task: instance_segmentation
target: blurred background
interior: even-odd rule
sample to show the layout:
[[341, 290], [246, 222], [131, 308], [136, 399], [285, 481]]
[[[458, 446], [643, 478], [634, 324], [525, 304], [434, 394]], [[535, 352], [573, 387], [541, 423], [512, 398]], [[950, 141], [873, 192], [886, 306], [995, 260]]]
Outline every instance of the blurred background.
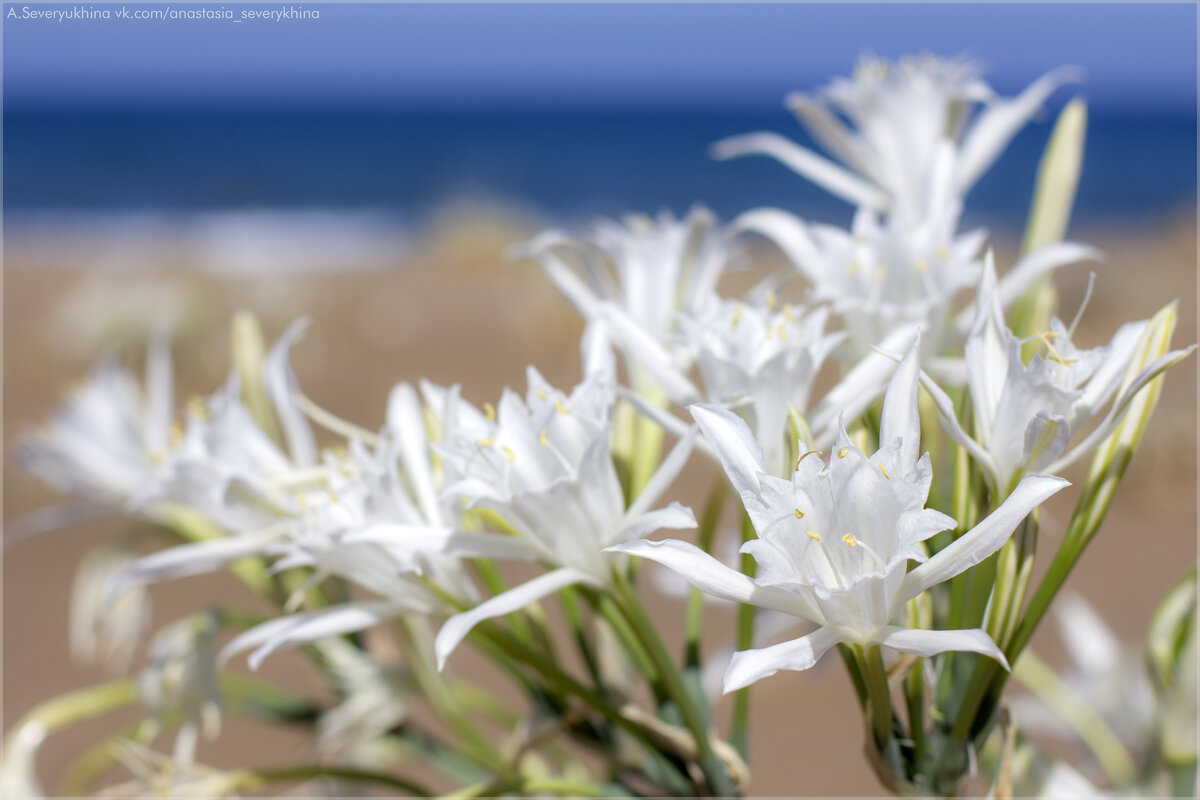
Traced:
[[[398, 380], [458, 381], [477, 403], [522, 380], [528, 362], [563, 386], [578, 378], [577, 319], [532, 264], [508, 261], [506, 249], [550, 225], [574, 227], [628, 210], [683, 212], [700, 201], [726, 219], [756, 206], [775, 205], [823, 222], [848, 225], [853, 210], [767, 158], [711, 161], [708, 146], [726, 135], [769, 129], [811, 145], [781, 103], [787, 91], [815, 89], [851, 70], [859, 55], [964, 54], [982, 61], [994, 90], [1011, 97], [1052, 67], [1073, 63], [1087, 70], [1086, 83], [1061, 88], [968, 197], [964, 224], [990, 228], [1001, 265], [1012, 264], [1042, 149], [1058, 108], [1078, 93], [1089, 102], [1088, 148], [1070, 235], [1107, 251], [1079, 338], [1090, 347], [1106, 342], [1119, 322], [1146, 317], [1175, 297], [1181, 302], [1177, 343], [1196, 341], [1196, 7], [1189, 5], [611, 5], [229, 4], [204, 7], [235, 19], [26, 19], [5, 4], [3, 33], [4, 481], [4, 728], [40, 699], [105, 677], [102, 669], [69, 661], [65, 631], [71, 576], [82, 553], [128, 524], [112, 519], [18, 539], [32, 512], [57, 498], [12, 465], [12, 441], [37, 423], [105, 348], [136, 344], [160, 318], [174, 323], [181, 395], [211, 392], [225, 376], [226, 322], [237, 307], [256, 311], [273, 337], [295, 316], [310, 315], [315, 325], [294, 356], [301, 383], [317, 402], [371, 429], [381, 425], [387, 390]], [[1161, 594], [1196, 557], [1195, 358], [1173, 370], [1156, 419], [1116, 507], [1072, 580], [1128, 644], [1135, 647]], [[870, 794], [881, 790], [859, 757], [861, 738], [849, 685], [835, 664], [808, 673], [781, 675], [756, 688], [752, 794]], [[235, 720], [200, 756], [216, 764], [237, 764], [250, 740], [266, 764], [304, 751], [304, 737]], [[221, 581], [183, 580], [155, 591], [157, 626], [220, 595]], [[106, 726], [66, 733], [48, 743], [41, 763], [48, 781]], [[1088, 266], [1061, 272], [1063, 315], [1073, 314], [1086, 284]], [[290, 11], [298, 18], [239, 21], [242, 10]], [[1054, 661], [1063, 655], [1049, 624], [1036, 646]], [[304, 681], [284, 663], [267, 664], [283, 680]], [[795, 751], [779, 757], [781, 736]], [[678, 612], [664, 600], [663, 620]]]

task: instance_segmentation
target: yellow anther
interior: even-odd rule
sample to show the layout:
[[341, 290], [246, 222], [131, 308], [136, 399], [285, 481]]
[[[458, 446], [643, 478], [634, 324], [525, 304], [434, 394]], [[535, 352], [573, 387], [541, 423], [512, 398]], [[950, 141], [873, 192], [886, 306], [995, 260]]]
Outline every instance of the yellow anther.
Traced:
[[160, 464], [164, 462], [166, 457], [162, 450], [156, 448], [150, 451], [148, 455], [151, 461], [155, 464]]
[[937, 257], [941, 260], [945, 261], [949, 258], [950, 254], [948, 250], [945, 245], [938, 245], [936, 251]]
[[542, 400], [548, 400], [548, 395], [545, 391], [541, 390], [537, 390], [535, 393], [538, 398]]
[[339, 502], [339, 497], [333, 489], [327, 489], [327, 494], [330, 501], [335, 503]]
[[819, 542], [821, 541], [821, 537], [819, 533], [810, 530], [806, 534], [808, 538], [814, 541]]
[[928, 272], [928, 264], [926, 260], [922, 258], [917, 258], [914, 264], [915, 269], [920, 273], [924, 273]]
[[771, 311], [775, 311], [778, 305], [778, 299], [776, 293], [772, 290], [768, 290], [765, 295], [768, 306]]
[[787, 338], [787, 334], [786, 323], [781, 321], [777, 327], [777, 332], [780, 339], [782, 340]]
[[809, 456], [814, 454], [819, 455], [822, 453], [818, 450], [810, 450], [800, 455], [797, 460], [795, 465], [794, 470], [798, 470], [802, 461]]
[[852, 548], [856, 546], [858, 542], [855, 536], [850, 533], [846, 533], [842, 538], [842, 540], [847, 546]]
[[785, 303], [782, 308], [782, 313], [785, 318], [790, 322], [794, 322], [796, 318], [793, 311], [793, 306], [789, 303]]
[[201, 420], [207, 420], [210, 416], [201, 399], [194, 395], [188, 398], [187, 405], [188, 409], [191, 415]]
[[477, 444], [482, 447], [490, 447], [496, 443], [496, 439], [494, 438], [482, 439], [477, 440]]
[[566, 415], [570, 414], [570, 410], [566, 408], [560, 399], [556, 399], [555, 404], [555, 408], [557, 412], [561, 414]]
[[837, 455], [839, 459], [844, 458], [848, 452], [848, 448], [844, 447], [838, 449]]
[[856, 260], [851, 263], [847, 269], [847, 274], [851, 276], [857, 275], [861, 270], [861, 264]]
[[1077, 362], [1077, 359], [1064, 359], [1058, 352], [1052, 344], [1052, 340], [1058, 337], [1058, 333], [1051, 331], [1038, 332], [1037, 336], [1046, 346], [1048, 353], [1047, 358], [1068, 367]]
[[488, 421], [495, 421], [496, 417], [496, 411], [494, 406], [489, 402], [485, 402], [484, 409], [485, 416]]
[[883, 464], [878, 464], [879, 468], [881, 472], [885, 478], [890, 480], [890, 475], [886, 469]]
[[802, 519], [805, 515], [804, 511], [797, 507], [794, 511], [794, 515], [796, 519]]
[[890, 267], [886, 264], [880, 264], [876, 269], [874, 274], [876, 279], [881, 279], [886, 276], [886, 275]]
[[171, 424], [169, 431], [169, 440], [172, 448], [177, 447], [181, 444], [184, 437], [184, 432], [182, 427], [176, 422]]
[[355, 471], [351, 465], [345, 462], [339, 463], [338, 469], [339, 473], [346, 477], [354, 477]]
[[539, 442], [543, 447], [549, 447], [549, 442], [547, 436], [547, 429], [543, 428], [540, 432], [539, 437]]
[[510, 463], [515, 462], [516, 457], [516, 453], [510, 447], [506, 446], [501, 446], [501, 448], [504, 452], [507, 458]]
[[735, 305], [735, 309], [731, 317], [730, 326], [731, 330], [737, 327], [743, 312], [743, 304], [739, 302]]

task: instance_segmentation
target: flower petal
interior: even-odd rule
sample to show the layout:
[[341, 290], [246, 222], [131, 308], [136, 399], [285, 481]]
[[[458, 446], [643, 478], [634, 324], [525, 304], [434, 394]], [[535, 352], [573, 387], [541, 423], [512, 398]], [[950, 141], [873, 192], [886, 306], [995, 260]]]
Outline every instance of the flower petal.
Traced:
[[879, 211], [886, 211], [890, 202], [886, 193], [825, 158], [777, 134], [761, 132], [727, 138], [714, 144], [711, 150], [713, 157], [721, 160], [752, 154], [765, 155], [776, 158], [789, 168], [830, 192], [857, 206], [866, 206]]
[[213, 571], [235, 560], [263, 552], [269, 544], [282, 534], [282, 528], [274, 528], [264, 531], [187, 544], [156, 552], [136, 560], [110, 580], [106, 593], [110, 600], [125, 589], [132, 586], [190, 576]]
[[295, 395], [298, 390], [297, 381], [288, 359], [290, 347], [299, 339], [309, 324], [308, 319], [298, 319], [291, 324], [269, 351], [264, 367], [264, 379], [287, 443], [289, 455], [298, 466], [313, 466], [317, 461], [317, 451], [311, 427], [295, 401]]
[[1019, 523], [1035, 508], [1048, 498], [1069, 484], [1065, 479], [1043, 475], [1026, 475], [1018, 484], [1010, 496], [994, 511], [977, 525], [907, 574], [897, 598], [893, 602], [893, 611], [928, 588], [941, 583], [980, 562], [998, 550], [1008, 539]]
[[766, 471], [763, 452], [745, 422], [733, 412], [715, 405], [697, 404], [688, 408], [708, 441], [713, 447], [727, 476], [737, 491], [757, 493], [760, 487], [757, 475]]
[[444, 668], [446, 660], [453, 651], [478, 623], [516, 611], [568, 586], [583, 583], [598, 586], [601, 582], [594, 576], [573, 568], [562, 568], [542, 575], [492, 598], [469, 610], [450, 617], [439, 630], [435, 642], [435, 651], [439, 670]]
[[221, 652], [220, 661], [225, 661], [237, 653], [258, 646], [247, 661], [252, 669], [257, 669], [265, 658], [274, 651], [337, 635], [363, 630], [407, 611], [429, 611], [428, 606], [406, 607], [392, 601], [364, 601], [337, 605], [275, 619], [251, 629], [234, 638]]
[[1008, 670], [1010, 667], [1004, 654], [989, 635], [981, 629], [929, 630], [889, 626], [884, 629], [885, 634], [875, 642], [898, 651], [924, 657], [950, 651], [973, 652], [993, 658]]
[[697, 523], [692, 510], [673, 501], [668, 507], [635, 515], [628, 515], [613, 543], [624, 542], [640, 538], [651, 532], [662, 529], [685, 530], [695, 528]]
[[625, 516], [629, 518], [643, 513], [654, 505], [675, 480], [679, 473], [686, 464], [698, 434], [698, 429], [692, 426], [680, 439], [664, 459], [638, 495], [630, 504]]
[[607, 547], [605, 552], [620, 552], [654, 561], [674, 571], [702, 592], [719, 598], [770, 609], [824, 624], [824, 618], [798, 596], [782, 589], [757, 585], [751, 578], [725, 565], [694, 545], [678, 540], [651, 541], [641, 540]]
[[387, 425], [392, 433], [404, 465], [405, 474], [412, 485], [422, 512], [426, 520], [437, 526], [442, 521], [428, 449], [428, 443], [423, 415], [418, 397], [413, 387], [407, 383], [400, 383], [393, 388], [388, 398]]
[[736, 652], [724, 674], [723, 691], [727, 694], [750, 685], [763, 678], [768, 677], [782, 670], [802, 671], [814, 666], [827, 651], [841, 640], [834, 627], [824, 626], [801, 638], [763, 648]]
[[897, 437], [902, 440], [901, 460], [906, 474], [914, 468], [919, 457], [920, 443], [920, 424], [917, 405], [917, 390], [920, 367], [918, 354], [919, 339], [914, 343], [898, 366], [885, 394], [880, 425], [880, 448], [891, 446]]

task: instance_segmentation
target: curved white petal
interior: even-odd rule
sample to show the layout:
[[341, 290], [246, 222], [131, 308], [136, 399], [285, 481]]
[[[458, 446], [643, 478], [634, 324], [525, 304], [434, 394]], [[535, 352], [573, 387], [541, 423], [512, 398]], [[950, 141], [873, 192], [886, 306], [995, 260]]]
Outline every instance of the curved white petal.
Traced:
[[210, 572], [238, 559], [263, 552], [269, 544], [281, 535], [282, 529], [276, 528], [270, 530], [187, 544], [156, 552], [136, 560], [110, 580], [106, 593], [110, 599], [125, 589], [136, 585], [168, 580]]
[[685, 530], [695, 528], [697, 524], [693, 511], [677, 502], [672, 502], [668, 507], [634, 515], [627, 515], [626, 519], [612, 543], [625, 542], [642, 537], [649, 533], [662, 529]]
[[269, 654], [279, 649], [295, 646], [331, 636], [363, 630], [407, 611], [430, 611], [427, 605], [404, 606], [392, 601], [365, 601], [337, 605], [275, 619], [251, 629], [234, 638], [221, 652], [219, 660], [223, 662], [239, 652], [258, 647], [248, 660], [251, 668], [256, 669]]
[[830, 192], [857, 206], [866, 206], [879, 211], [887, 211], [889, 199], [886, 193], [825, 158], [777, 134], [764, 132], [735, 136], [719, 141], [711, 149], [713, 157], [722, 160], [740, 156], [758, 154], [776, 158], [786, 166]]
[[562, 568], [542, 575], [492, 598], [469, 610], [450, 617], [439, 630], [435, 642], [435, 651], [439, 670], [444, 668], [446, 660], [453, 651], [478, 623], [513, 612], [539, 600], [544, 597], [569, 586], [581, 583], [599, 586], [601, 582], [594, 576], [574, 568]]
[[620, 552], [654, 561], [674, 571], [702, 592], [719, 598], [770, 609], [823, 624], [825, 618], [795, 594], [777, 588], [757, 585], [751, 578], [725, 565], [694, 545], [676, 540], [653, 541], [641, 540], [606, 548], [606, 552]]
[[823, 655], [842, 639], [832, 626], [824, 626], [801, 638], [763, 648], [736, 652], [724, 674], [723, 691], [727, 694], [750, 685], [755, 682], [783, 670], [802, 671], [814, 666]]
[[917, 390], [920, 367], [918, 354], [919, 344], [918, 338], [899, 364], [885, 394], [880, 425], [880, 447], [891, 446], [897, 437], [902, 440], [901, 460], [906, 473], [914, 468], [919, 457], [920, 443], [920, 423], [917, 404]]
[[905, 576], [901, 590], [893, 603], [893, 611], [928, 588], [941, 583], [980, 562], [998, 550], [1008, 539], [1019, 523], [1035, 508], [1070, 483], [1064, 479], [1045, 475], [1027, 475], [1021, 480], [1008, 498], [986, 518]]
[[697, 404], [689, 407], [690, 412], [716, 453], [726, 474], [737, 491], [757, 493], [760, 487], [757, 475], [766, 471], [763, 452], [746, 423], [734, 413], [718, 406], [706, 404]]
[[789, 212], [773, 208], [760, 208], [745, 212], [735, 219], [730, 226], [730, 236], [747, 232], [756, 233], [766, 238], [779, 247], [790, 262], [812, 282], [819, 285], [826, 275], [825, 259], [813, 240], [804, 221]]
[[409, 383], [400, 383], [393, 388], [388, 398], [387, 425], [393, 435], [405, 468], [405, 473], [412, 485], [423, 515], [431, 524], [438, 525], [442, 521], [428, 449], [428, 443], [421, 405], [416, 392]]
[[998, 470], [994, 460], [961, 426], [953, 409], [953, 403], [947, 394], [926, 374], [922, 373], [920, 378], [921, 384], [932, 398], [946, 433], [957, 443], [966, 448], [984, 471], [994, 486], [998, 480]]
[[967, 135], [961, 149], [961, 162], [959, 172], [959, 187], [964, 194], [992, 164], [1018, 131], [1040, 108], [1050, 94], [1063, 83], [1082, 80], [1082, 71], [1076, 67], [1062, 67], [1044, 75], [1028, 87], [1018, 97], [1005, 101], [997, 101], [982, 113]]
[[1091, 246], [1073, 242], [1060, 242], [1043, 246], [1021, 258], [998, 282], [997, 291], [1001, 305], [1006, 308], [1018, 299], [1040, 275], [1065, 265], [1085, 260], [1103, 261], [1104, 256], [1103, 252]]
[[641, 326], [619, 307], [607, 302], [600, 305], [600, 317], [608, 327], [613, 339], [625, 352], [628, 356], [645, 368], [675, 402], [686, 404], [697, 399], [701, 394], [676, 365], [666, 350]]
[[889, 626], [884, 629], [884, 635], [875, 642], [898, 651], [924, 657], [952, 651], [973, 652], [988, 656], [999, 662], [1006, 670], [1010, 669], [1006, 657], [990, 636], [981, 629], [929, 630]]
[[305, 331], [309, 323], [308, 319], [298, 319], [291, 324], [269, 351], [264, 366], [264, 379], [287, 443], [290, 457], [299, 466], [313, 466], [317, 461], [317, 451], [311, 427], [295, 401], [295, 395], [298, 390], [297, 381], [289, 361], [289, 350]]

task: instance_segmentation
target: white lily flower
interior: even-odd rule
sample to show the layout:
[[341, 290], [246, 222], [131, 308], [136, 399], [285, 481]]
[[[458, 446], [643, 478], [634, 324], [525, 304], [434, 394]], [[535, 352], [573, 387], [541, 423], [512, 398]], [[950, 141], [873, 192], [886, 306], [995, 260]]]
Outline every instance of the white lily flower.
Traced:
[[[734, 409], [746, 416], [764, 448], [771, 474], [784, 474], [788, 457], [787, 431], [789, 405], [807, 415], [811, 392], [825, 359], [844, 338], [844, 333], [825, 334], [828, 308], [798, 309], [787, 303], [774, 309], [754, 303], [719, 298], [714, 295], [699, 313], [679, 315], [680, 341], [698, 366], [702, 388], [698, 388], [672, 358], [669, 352], [624, 317], [614, 315], [606, 316], [613, 339], [630, 352], [635, 352], [648, 373], [665, 389], [673, 402], [684, 406], [703, 401]], [[685, 435], [688, 425], [631, 396], [634, 405], [678, 435]], [[834, 417], [818, 408], [814, 417], [831, 423]]]
[[[677, 312], [698, 313], [707, 302], [732, 255], [711, 211], [695, 206], [682, 221], [663, 211], [656, 220], [644, 215], [628, 214], [621, 223], [603, 220], [584, 238], [573, 238], [557, 230], [543, 232], [517, 253], [539, 260], [551, 281], [589, 322], [601, 318], [605, 306], [645, 332], [650, 339], [672, 349]], [[631, 367], [639, 363], [638, 353], [624, 348], [624, 354]], [[634, 374], [635, 388], [643, 392], [642, 379]]]
[[[932, 479], [928, 454], [918, 459], [920, 432], [916, 399], [919, 368], [915, 343], [896, 371], [884, 400], [879, 450], [869, 457], [850, 442], [844, 430], [826, 466], [812, 455], [799, 459], [790, 481], [767, 474], [762, 450], [745, 423], [729, 411], [715, 406], [694, 405], [692, 414], [719, 456], [725, 472], [740, 496], [759, 537], [742, 546], [759, 563], [758, 575], [753, 579], [724, 565], [691, 544], [678, 541], [640, 541], [611, 549], [657, 561], [709, 594], [786, 613], [815, 623], [819, 629], [797, 640], [735, 654], [725, 676], [725, 691], [737, 690], [782, 669], [801, 670], [811, 667], [830, 647], [841, 642], [883, 646], [924, 657], [953, 649], [978, 652], [1005, 662], [1001, 651], [983, 630], [915, 630], [892, 624], [907, 601], [983, 560], [1001, 547], [1021, 520], [1037, 505], [1067, 484], [1060, 477], [1028, 476], [990, 516], [929, 559], [921, 542], [956, 525], [952, 518], [924, 506]], [[908, 572], [908, 561], [923, 562]]]
[[980, 76], [978, 65], [962, 59], [945, 60], [926, 55], [893, 63], [864, 57], [851, 80], [837, 79], [816, 97], [800, 93], [788, 95], [786, 102], [815, 140], [843, 166], [773, 133], [757, 133], [727, 138], [713, 147], [717, 159], [756, 154], [774, 157], [796, 172], [851, 203], [915, 223], [929, 207], [929, 196], [937, 191], [930, 177], [937, 171], [938, 149], [947, 141], [956, 154], [952, 185], [954, 197], [964, 197], [1017, 133], [1033, 117], [1056, 87], [1082, 77], [1078, 69], [1064, 68], [1045, 74], [1014, 99], [997, 98]]
[[254, 647], [249, 662], [254, 669], [272, 652], [338, 634], [361, 630], [405, 613], [448, 613], [451, 609], [427, 583], [431, 582], [462, 604], [479, 599], [458, 558], [445, 553], [452, 543], [457, 547], [481, 537], [461, 530], [460, 505], [438, 499], [434, 467], [417, 394], [409, 384], [398, 384], [389, 398], [388, 421], [374, 452], [352, 440], [346, 459], [326, 454], [325, 489], [308, 497], [303, 515], [288, 524], [286, 536], [272, 540], [262, 549], [277, 557], [273, 570], [312, 566], [314, 574], [292, 598], [300, 601], [310, 586], [334, 574], [371, 592], [377, 599], [354, 601], [279, 617], [238, 635], [224, 648], [222, 659]]
[[627, 508], [611, 453], [611, 415], [614, 399], [611, 375], [594, 371], [568, 395], [554, 388], [532, 366], [528, 372], [528, 393], [525, 400], [506, 389], [496, 410], [489, 405], [483, 414], [451, 392], [446, 394], [445, 433], [441, 447], [450, 495], [465, 500], [470, 508], [490, 509], [505, 519], [516, 532], [515, 536], [492, 534], [450, 544], [449, 551], [458, 555], [509, 558], [542, 562], [556, 568], [448, 620], [438, 633], [435, 648], [440, 666], [476, 623], [517, 610], [571, 584], [607, 585], [613, 565], [622, 557], [603, 552], [605, 548], [661, 528], [694, 528], [693, 512], [675, 502], [659, 510], [649, 510], [675, 478], [688, 457], [694, 436], [686, 436], [672, 449], [643, 490]]
[[1081, 441], [1068, 451], [1072, 435], [1111, 400], [1124, 376], [1148, 321], [1121, 325], [1108, 345], [1081, 351], [1071, 342], [1072, 330], [1053, 318], [1050, 330], [1037, 334], [1048, 352], [1034, 355], [1028, 365], [1022, 361], [1021, 342], [1006, 326], [990, 253], [977, 299], [975, 321], [965, 345], [965, 360], [977, 438], [968, 436], [955, 417], [950, 400], [931, 380], [924, 380], [947, 427], [947, 433], [970, 450], [998, 492], [1003, 492], [1026, 471], [1060, 472], [1103, 440], [1121, 419], [1133, 396], [1150, 380], [1191, 352], [1195, 346], [1167, 353], [1144, 368], [1112, 404], [1106, 417]]
[[[970, 325], [956, 310], [955, 300], [962, 291], [978, 285], [982, 271], [981, 250], [988, 234], [982, 229], [956, 234], [961, 204], [949, 191], [950, 151], [942, 150], [947, 160], [940, 171], [943, 188], [919, 222], [907, 223], [893, 217], [884, 220], [867, 208], [860, 209], [849, 231], [834, 226], [810, 224], [783, 210], [766, 208], [748, 211], [731, 224], [731, 233], [753, 232], [772, 241], [813, 286], [816, 300], [828, 302], [845, 323], [856, 359], [870, 358], [873, 350], [901, 329], [921, 329], [922, 361], [943, 376], [961, 375], [961, 366], [936, 358], [958, 346]], [[1040, 276], [1063, 265], [1101, 255], [1096, 249], [1066, 241], [1045, 246], [1023, 257], [1006, 275], [997, 288], [1002, 305], [1008, 306]]]
[[82, 496], [110, 507], [121, 508], [160, 472], [169, 447], [172, 415], [172, 371], [169, 344], [163, 335], [151, 338], [146, 361], [145, 389], [140, 388], [137, 377], [112, 358], [105, 359], [78, 388], [73, 391], [50, 423], [20, 441], [18, 455], [22, 466], [62, 492]]

